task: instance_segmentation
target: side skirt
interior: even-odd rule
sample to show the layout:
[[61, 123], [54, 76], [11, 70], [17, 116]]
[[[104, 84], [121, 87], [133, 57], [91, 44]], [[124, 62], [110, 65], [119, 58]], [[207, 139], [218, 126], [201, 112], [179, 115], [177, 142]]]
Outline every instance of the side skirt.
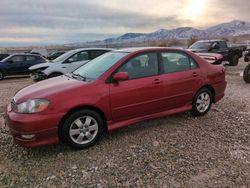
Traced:
[[117, 122], [111, 122], [113, 121], [108, 122], [108, 131], [111, 132], [118, 129], [132, 125], [135, 125], [137, 123], [148, 120], [157, 118], [171, 115], [183, 112], [186, 112], [192, 110], [192, 105], [188, 104], [190, 105], [188, 105], [178, 108], [166, 111], [161, 112], [148, 115], [135, 118], [123, 121]]

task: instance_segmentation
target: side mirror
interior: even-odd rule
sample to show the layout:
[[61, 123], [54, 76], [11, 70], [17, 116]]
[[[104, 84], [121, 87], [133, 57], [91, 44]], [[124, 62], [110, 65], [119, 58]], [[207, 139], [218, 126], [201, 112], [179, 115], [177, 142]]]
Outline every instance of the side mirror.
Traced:
[[129, 77], [128, 72], [120, 72], [116, 73], [113, 77], [113, 80], [116, 81], [123, 81], [128, 80]]
[[10, 63], [13, 63], [13, 60], [9, 60], [6, 62]]

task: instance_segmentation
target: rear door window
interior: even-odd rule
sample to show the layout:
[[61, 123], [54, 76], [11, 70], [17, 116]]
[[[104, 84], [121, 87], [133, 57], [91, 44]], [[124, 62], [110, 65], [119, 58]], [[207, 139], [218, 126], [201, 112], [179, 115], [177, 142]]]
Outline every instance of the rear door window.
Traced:
[[163, 73], [172, 73], [176, 72], [187, 71], [192, 69], [196, 69], [198, 66], [196, 62], [191, 58], [186, 55], [186, 54], [175, 52], [162, 52], [161, 55], [163, 67]]
[[35, 61], [36, 59], [36, 57], [34, 56], [26, 56], [26, 61]]

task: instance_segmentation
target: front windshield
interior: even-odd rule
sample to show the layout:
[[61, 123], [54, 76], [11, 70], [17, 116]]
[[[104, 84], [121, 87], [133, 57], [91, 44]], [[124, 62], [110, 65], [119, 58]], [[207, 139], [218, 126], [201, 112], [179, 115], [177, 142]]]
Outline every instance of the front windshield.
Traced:
[[211, 45], [211, 42], [198, 42], [194, 43], [194, 44], [190, 46], [190, 49], [209, 49]]
[[73, 50], [69, 51], [63, 54], [52, 61], [53, 63], [65, 61], [66, 59], [70, 57], [76, 53], [76, 50]]
[[7, 57], [0, 61], [3, 62], [7, 62], [11, 57], [12, 59], [13, 55], [11, 55]]
[[73, 74], [75, 75], [79, 75], [84, 78], [94, 80], [98, 78], [104, 73], [108, 70], [120, 60], [128, 54], [129, 53], [121, 52], [110, 52], [98, 57], [74, 71]]

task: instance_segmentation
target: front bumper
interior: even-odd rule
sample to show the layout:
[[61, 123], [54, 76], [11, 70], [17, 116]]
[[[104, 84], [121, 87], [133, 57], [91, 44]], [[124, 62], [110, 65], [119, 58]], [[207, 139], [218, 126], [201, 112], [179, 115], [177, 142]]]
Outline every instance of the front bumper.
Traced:
[[34, 82], [36, 82], [44, 80], [48, 78], [48, 76], [44, 73], [41, 71], [37, 71], [30, 74], [30, 75]]
[[15, 143], [24, 147], [28, 147], [30, 148], [37, 147], [59, 143], [58, 130], [58, 128], [60, 121], [64, 114], [51, 114], [47, 115], [37, 114], [18, 114], [12, 111], [10, 112], [6, 112], [5, 115], [5, 120], [10, 132], [13, 137]]

